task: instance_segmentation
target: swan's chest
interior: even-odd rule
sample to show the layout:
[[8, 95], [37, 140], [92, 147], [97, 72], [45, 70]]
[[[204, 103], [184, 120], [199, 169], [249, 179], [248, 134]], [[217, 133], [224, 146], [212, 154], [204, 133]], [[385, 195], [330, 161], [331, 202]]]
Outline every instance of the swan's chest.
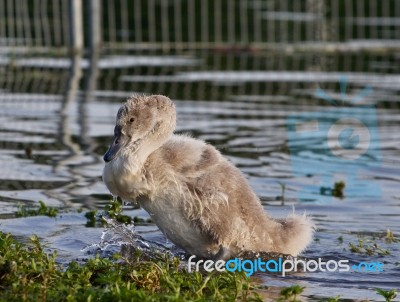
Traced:
[[162, 197], [161, 196], [154, 200], [145, 199], [139, 200], [140, 205], [148, 212], [154, 222], [160, 229], [168, 239], [191, 254], [200, 255], [204, 257], [209, 257], [215, 253], [216, 246], [212, 242], [211, 238], [201, 232], [185, 214], [182, 207], [182, 203], [166, 196]]
[[119, 196], [123, 199], [129, 201], [135, 201], [136, 197], [140, 195], [147, 195], [149, 192], [149, 183], [145, 175], [141, 169], [131, 169], [121, 164], [117, 159], [116, 161], [112, 161], [106, 164], [103, 171], [103, 180], [105, 184], [111, 193], [115, 196]]

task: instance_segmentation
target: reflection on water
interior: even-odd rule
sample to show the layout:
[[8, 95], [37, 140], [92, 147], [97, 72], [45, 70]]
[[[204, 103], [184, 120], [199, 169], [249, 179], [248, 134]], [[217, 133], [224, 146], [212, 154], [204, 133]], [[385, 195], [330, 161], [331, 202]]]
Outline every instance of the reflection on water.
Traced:
[[[172, 56], [128, 52], [114, 56], [95, 54], [87, 58], [43, 57], [27, 56], [14, 58], [0, 57], [0, 207], [1, 229], [25, 238], [35, 232], [58, 251], [62, 262], [85, 256], [81, 249], [99, 243], [102, 229], [86, 228], [84, 214], [71, 212], [56, 219], [41, 217], [10, 219], [10, 214], [16, 211], [18, 203], [35, 203], [40, 199], [50, 205], [68, 209], [84, 207], [90, 209], [102, 208], [110, 196], [101, 179], [102, 157], [112, 136], [116, 112], [121, 102], [134, 93], [159, 93], [167, 95], [176, 101], [178, 113], [177, 132], [187, 132], [214, 145], [244, 172], [268, 211], [274, 216], [281, 217], [292, 211], [293, 204], [299, 212], [306, 211], [313, 216], [318, 227], [317, 239], [303, 255], [310, 258], [347, 259], [355, 262], [366, 261], [385, 261], [385, 272], [380, 274], [328, 273], [319, 272], [294, 274], [284, 278], [275, 276], [259, 276], [260, 280], [273, 287], [281, 287], [296, 283], [306, 286], [309, 297], [341, 295], [346, 298], [374, 297], [370, 288], [400, 288], [399, 243], [388, 244], [382, 239], [388, 229], [400, 235], [400, 151], [398, 142], [400, 138], [400, 96], [399, 55], [345, 54], [318, 56], [314, 54], [271, 55], [259, 52], [203, 52]], [[288, 145], [288, 117], [306, 112], [327, 112], [332, 106], [313, 95], [319, 86], [332, 98], [340, 100], [341, 92], [338, 82], [342, 74], [347, 76], [347, 100], [355, 96], [368, 84], [373, 89], [362, 102], [376, 107], [381, 159], [379, 166], [365, 166], [362, 176], [365, 183], [372, 182], [379, 184], [381, 195], [371, 197], [366, 187], [347, 185], [344, 199], [329, 199], [319, 193], [318, 184], [320, 176], [331, 176], [335, 167], [330, 157], [320, 151], [325, 134], [317, 133], [311, 139], [294, 141], [296, 152]], [[357, 243], [358, 239], [372, 240], [392, 252], [389, 256], [353, 254], [349, 250], [348, 242]], [[137, 225], [136, 232], [145, 239], [171, 246], [153, 224]], [[294, 157], [312, 170], [314, 175], [295, 175], [291, 161]], [[147, 213], [140, 209], [129, 208], [126, 214], [147, 218]], [[285, 205], [281, 206], [282, 184], [285, 185]], [[307, 195], [307, 202], [299, 202], [299, 193]], [[335, 175], [340, 179], [347, 175]], [[346, 100], [343, 105], [350, 106]]]

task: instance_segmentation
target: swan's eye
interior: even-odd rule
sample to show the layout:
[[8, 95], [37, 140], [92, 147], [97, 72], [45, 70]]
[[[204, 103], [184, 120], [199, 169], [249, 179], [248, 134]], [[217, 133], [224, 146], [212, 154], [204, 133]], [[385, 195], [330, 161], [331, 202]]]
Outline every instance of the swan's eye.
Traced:
[[135, 119], [132, 117], [131, 119], [130, 117], [130, 121], [129, 119], [130, 123], [134, 122]]
[[119, 144], [119, 140], [118, 138], [115, 142], [116, 145]]

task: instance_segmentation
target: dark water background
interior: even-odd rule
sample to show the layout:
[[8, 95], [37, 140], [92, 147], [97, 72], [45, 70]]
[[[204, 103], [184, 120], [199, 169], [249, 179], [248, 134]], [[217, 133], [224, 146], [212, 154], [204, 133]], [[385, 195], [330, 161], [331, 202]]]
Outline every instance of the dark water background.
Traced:
[[[340, 296], [344, 298], [380, 300], [373, 289], [377, 287], [387, 289], [400, 288], [400, 243], [387, 244], [383, 238], [389, 228], [400, 240], [400, 53], [348, 53], [321, 55], [308, 52], [293, 54], [267, 53], [250, 49], [211, 49], [168, 56], [160, 52], [110, 51], [82, 60], [76, 59], [71, 67], [69, 57], [24, 53], [14, 55], [0, 54], [0, 231], [9, 232], [26, 242], [31, 234], [36, 234], [52, 249], [57, 250], [59, 261], [63, 263], [88, 256], [81, 250], [99, 242], [103, 228], [86, 228], [86, 218], [76, 209], [102, 209], [111, 197], [101, 179], [103, 164], [102, 157], [110, 142], [117, 110], [121, 103], [133, 93], [159, 93], [171, 97], [176, 103], [178, 114], [177, 131], [202, 139], [215, 146], [243, 172], [262, 201], [265, 209], [275, 217], [282, 217], [292, 212], [293, 205], [297, 212], [306, 212], [312, 216], [318, 228], [314, 241], [303, 255], [308, 257], [330, 259], [348, 259], [352, 262], [377, 261], [384, 263], [384, 272], [378, 273], [297, 273], [286, 277], [259, 275], [256, 280], [270, 286], [266, 293], [294, 284], [306, 286], [305, 295], [311, 301], [318, 297]], [[345, 104], [368, 84], [373, 90], [362, 102], [376, 106], [381, 158], [379, 166], [366, 166], [362, 178], [380, 187], [382, 195], [371, 197], [366, 188], [346, 187], [344, 199], [325, 197], [318, 190], [318, 175], [297, 176], [292, 173], [291, 156], [303, 156], [306, 164], [319, 168], [320, 174], [329, 176], [333, 173], [330, 156], [321, 152], [320, 142], [327, 137], [317, 137], [312, 141], [300, 141], [298, 147], [309, 152], [291, 154], [288, 142], [287, 118], [295, 113], [330, 110], [330, 104], [313, 96], [317, 87], [323, 88], [330, 97], [342, 100], [339, 82], [342, 75], [348, 76]], [[38, 217], [14, 218], [19, 205], [34, 206], [40, 200], [61, 210], [62, 214], [56, 218]], [[350, 252], [349, 243], [357, 244], [360, 238], [369, 245], [375, 243], [390, 250], [390, 255], [362, 255]], [[147, 239], [166, 244], [166, 239], [152, 223], [139, 223], [135, 229]], [[127, 206], [126, 214], [149, 219], [145, 211]], [[286, 186], [285, 205], [281, 206], [282, 184]], [[308, 196], [307, 201], [298, 200], [300, 191]], [[94, 62], [89, 69], [88, 60]]]

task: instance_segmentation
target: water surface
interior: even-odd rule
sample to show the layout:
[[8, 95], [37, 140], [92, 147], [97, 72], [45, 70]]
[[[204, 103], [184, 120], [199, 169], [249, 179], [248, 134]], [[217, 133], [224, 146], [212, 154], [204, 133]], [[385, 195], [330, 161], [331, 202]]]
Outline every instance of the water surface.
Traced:
[[[215, 146], [243, 172], [262, 201], [265, 210], [275, 217], [283, 217], [295, 210], [312, 215], [318, 229], [314, 241], [302, 255], [309, 258], [348, 259], [352, 262], [379, 261], [384, 263], [384, 273], [328, 273], [320, 272], [291, 274], [285, 277], [258, 274], [256, 280], [269, 286], [265, 296], [284, 286], [300, 284], [306, 287], [305, 300], [339, 295], [343, 298], [379, 300], [373, 289], [377, 287], [387, 289], [400, 288], [400, 243], [386, 243], [383, 238], [389, 228], [399, 240], [400, 228], [400, 84], [400, 55], [356, 55], [352, 54], [330, 55], [304, 54], [284, 56], [265, 53], [204, 51], [197, 53], [168, 56], [156, 53], [145, 54], [132, 52], [102, 55], [97, 58], [83, 58], [72, 61], [64, 57], [38, 57], [26, 55], [10, 59], [5, 52], [0, 58], [0, 229], [26, 241], [31, 234], [36, 234], [53, 249], [58, 251], [60, 263], [91, 256], [82, 250], [99, 242], [103, 228], [86, 228], [86, 217], [76, 209], [102, 209], [111, 197], [101, 179], [103, 164], [102, 157], [111, 139], [116, 112], [122, 102], [133, 93], [162, 93], [175, 100], [178, 113], [177, 133], [188, 133]], [[289, 143], [288, 122], [293, 115], [312, 111], [325, 117], [333, 107], [328, 101], [315, 97], [316, 88], [321, 88], [343, 108], [356, 109], [352, 101], [367, 86], [372, 88], [359, 104], [373, 106], [377, 124], [380, 157], [377, 164], [357, 166], [365, 185], [349, 181], [343, 199], [320, 195], [320, 182], [323, 177], [347, 181], [349, 175], [335, 175], [336, 162], [324, 149], [325, 134], [317, 134], [310, 140], [297, 139], [293, 150]], [[62, 214], [56, 218], [42, 217], [14, 218], [19, 205], [37, 206], [40, 199], [48, 205], [60, 208]], [[374, 243], [390, 251], [390, 255], [370, 255], [351, 253], [349, 243], [357, 244], [360, 238], [370, 245]], [[136, 229], [144, 238], [171, 246], [153, 223], [138, 224]], [[311, 175], [298, 175], [293, 164], [294, 158], [315, 169]], [[149, 214], [139, 208], [127, 207], [126, 214], [147, 219]], [[365, 183], [379, 186], [380, 194], [372, 196]], [[345, 94], [339, 83], [345, 76], [347, 81]], [[286, 187], [282, 205], [282, 183]]]

